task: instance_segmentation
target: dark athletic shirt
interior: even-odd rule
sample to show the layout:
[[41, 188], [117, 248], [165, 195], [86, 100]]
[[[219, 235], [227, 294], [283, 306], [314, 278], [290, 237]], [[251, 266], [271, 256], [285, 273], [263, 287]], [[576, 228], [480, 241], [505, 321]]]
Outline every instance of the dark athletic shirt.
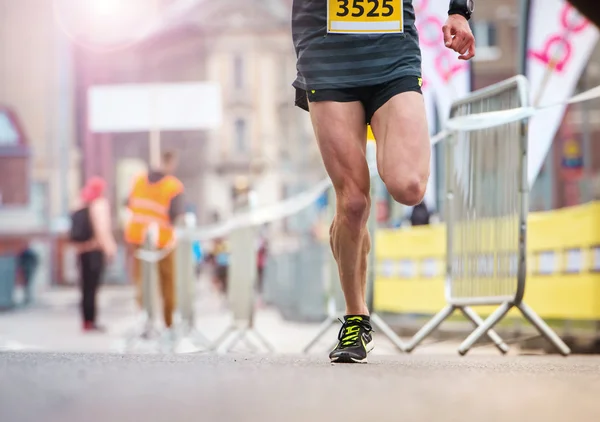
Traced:
[[411, 0], [404, 0], [404, 34], [327, 34], [327, 0], [293, 0], [292, 33], [297, 56], [297, 78], [293, 85], [303, 90], [345, 88], [359, 87], [380, 84], [404, 76], [421, 76], [421, 55], [415, 23], [415, 15]]

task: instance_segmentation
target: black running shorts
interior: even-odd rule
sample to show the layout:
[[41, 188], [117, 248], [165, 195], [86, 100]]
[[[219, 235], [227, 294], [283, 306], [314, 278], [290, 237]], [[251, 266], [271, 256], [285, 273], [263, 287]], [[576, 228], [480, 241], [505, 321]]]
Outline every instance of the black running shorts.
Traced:
[[296, 87], [296, 95], [295, 104], [299, 107], [307, 111], [309, 110], [308, 103], [327, 101], [340, 102], [361, 102], [365, 110], [366, 124], [370, 124], [372, 118], [377, 110], [393, 97], [401, 93], [408, 92], [417, 92], [421, 94], [422, 78], [413, 76], [404, 76], [382, 84], [351, 88], [312, 90], [306, 91]]

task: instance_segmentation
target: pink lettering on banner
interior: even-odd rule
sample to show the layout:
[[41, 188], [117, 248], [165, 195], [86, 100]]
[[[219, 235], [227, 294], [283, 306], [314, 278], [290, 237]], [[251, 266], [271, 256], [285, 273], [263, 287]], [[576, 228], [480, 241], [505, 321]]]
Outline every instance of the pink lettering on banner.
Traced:
[[430, 49], [434, 54], [434, 67], [442, 81], [447, 84], [457, 74], [468, 69], [468, 64], [465, 62], [461, 62], [454, 58], [452, 51], [445, 47], [442, 29], [443, 23], [437, 16], [430, 14], [428, 8], [429, 4], [429, 0], [422, 0], [414, 3], [415, 11], [417, 18], [417, 27], [421, 44], [425, 48]]
[[422, 45], [428, 47], [436, 48], [443, 44], [443, 33], [441, 29], [443, 24], [437, 17], [429, 15], [424, 18], [418, 25], [419, 38]]
[[413, 5], [415, 12], [416, 16], [428, 9], [429, 5], [429, 0], [416, 0]]
[[464, 62], [457, 62], [457, 61], [450, 50], [446, 50], [441, 52], [440, 52], [436, 58], [435, 63], [436, 70], [443, 80], [447, 83], [457, 74], [464, 70], [467, 70], [468, 65]]
[[565, 29], [569, 31], [574, 33], [578, 33], [586, 29], [589, 25], [589, 21], [577, 11], [574, 7], [567, 3], [563, 8], [561, 12], [561, 23]]
[[559, 72], [563, 72], [568, 65], [572, 57], [573, 49], [573, 45], [572, 36], [583, 31], [588, 27], [589, 23], [576, 9], [567, 3], [561, 10], [560, 15], [560, 27], [558, 32], [550, 34], [544, 43], [542, 49], [537, 51], [532, 49], [528, 53], [528, 57], [540, 61], [548, 67]]
[[550, 67], [554, 67], [558, 72], [562, 72], [568, 63], [572, 55], [572, 46], [568, 39], [561, 35], [554, 35], [546, 40], [543, 50], [539, 52], [533, 51], [529, 52], [529, 56], [538, 60]]

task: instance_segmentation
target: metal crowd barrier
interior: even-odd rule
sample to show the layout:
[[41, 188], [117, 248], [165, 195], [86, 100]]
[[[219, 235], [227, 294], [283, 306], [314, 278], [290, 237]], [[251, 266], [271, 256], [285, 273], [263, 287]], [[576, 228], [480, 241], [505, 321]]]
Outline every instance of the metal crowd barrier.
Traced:
[[[162, 299], [159, 294], [159, 284], [157, 263], [170, 253], [174, 253], [174, 268], [176, 304], [173, 317], [174, 322], [170, 347], [173, 351], [179, 342], [186, 340], [197, 350], [210, 349], [210, 342], [196, 327], [194, 310], [196, 294], [196, 277], [194, 273], [192, 242], [187, 236], [181, 236], [173, 247], [160, 250], [156, 246], [158, 235], [158, 226], [153, 225], [149, 227], [143, 246], [136, 253], [140, 260], [141, 296], [142, 319], [139, 327], [134, 328], [126, 337], [124, 350], [129, 351], [137, 348], [139, 342], [157, 340], [160, 334], [156, 326], [157, 319], [160, 314], [157, 310]], [[176, 225], [179, 232], [185, 232], [193, 228], [188, 218], [181, 218]]]
[[[156, 312], [157, 304], [156, 291], [158, 283], [158, 276], [155, 262], [147, 260], [143, 260], [140, 264], [141, 290], [141, 295], [142, 319], [139, 327], [135, 327], [131, 332], [126, 335], [124, 347], [125, 351], [131, 351], [135, 349], [140, 341], [153, 339], [157, 337], [158, 331], [155, 326]], [[148, 253], [157, 253], [156, 240], [158, 237], [158, 226], [153, 226], [148, 229], [142, 249]], [[139, 294], [136, 290], [136, 295]]]
[[227, 296], [233, 315], [233, 321], [213, 344], [213, 350], [221, 349], [226, 352], [231, 351], [235, 345], [242, 341], [249, 347], [251, 351], [256, 351], [256, 342], [272, 353], [275, 349], [256, 328], [254, 322], [256, 303], [257, 264], [256, 247], [256, 227], [249, 226], [235, 229], [229, 236], [230, 254], [228, 277], [228, 288]]
[[[504, 354], [509, 348], [492, 328], [515, 307], [565, 356], [571, 352], [566, 345], [535, 312], [523, 302], [526, 283], [526, 242], [529, 187], [527, 177], [528, 118], [483, 129], [453, 131], [445, 142], [446, 164], [446, 216], [447, 238], [446, 287], [447, 305], [416, 334], [406, 347], [406, 351], [411, 352], [457, 309], [477, 326], [457, 350], [464, 356], [482, 336], [487, 335]], [[529, 92], [527, 79], [521, 75], [511, 79], [478, 91], [464, 99], [454, 103], [451, 112], [452, 118], [529, 106]], [[484, 322], [471, 307], [484, 305], [499, 306]]]
[[[174, 268], [175, 274], [175, 283], [177, 295], [176, 308], [176, 314], [179, 320], [178, 334], [184, 339], [188, 340], [192, 346], [198, 349], [210, 349], [211, 343], [199, 329], [196, 325], [195, 300], [197, 296], [196, 292], [197, 282], [197, 278], [194, 268], [193, 248], [192, 241], [188, 236], [178, 236], [177, 245], [174, 252], [175, 256]], [[195, 225], [195, 219], [189, 219], [187, 215], [178, 222], [177, 227], [181, 232], [193, 229]]]
[[[211, 346], [210, 350], [227, 352], [231, 351], [239, 342], [244, 341], [251, 351], [257, 351], [257, 343], [269, 352], [273, 352], [274, 348], [256, 328], [254, 322], [256, 306], [257, 262], [257, 230], [256, 223], [235, 227], [228, 233], [229, 259], [227, 289], [227, 297], [233, 318], [232, 322]], [[250, 203], [249, 192], [239, 192], [234, 205], [234, 210], [237, 215], [250, 211]]]

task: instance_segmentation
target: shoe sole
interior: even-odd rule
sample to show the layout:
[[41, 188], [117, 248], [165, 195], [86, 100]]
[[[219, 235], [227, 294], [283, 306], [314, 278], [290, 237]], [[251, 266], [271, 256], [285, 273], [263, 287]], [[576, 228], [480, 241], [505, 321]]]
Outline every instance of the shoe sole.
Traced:
[[357, 359], [352, 357], [348, 355], [343, 355], [332, 358], [330, 358], [331, 363], [355, 363], [364, 364], [368, 363], [368, 352], [369, 354], [374, 348], [374, 340], [370, 340], [372, 341], [366, 345], [367, 355], [364, 359]]

